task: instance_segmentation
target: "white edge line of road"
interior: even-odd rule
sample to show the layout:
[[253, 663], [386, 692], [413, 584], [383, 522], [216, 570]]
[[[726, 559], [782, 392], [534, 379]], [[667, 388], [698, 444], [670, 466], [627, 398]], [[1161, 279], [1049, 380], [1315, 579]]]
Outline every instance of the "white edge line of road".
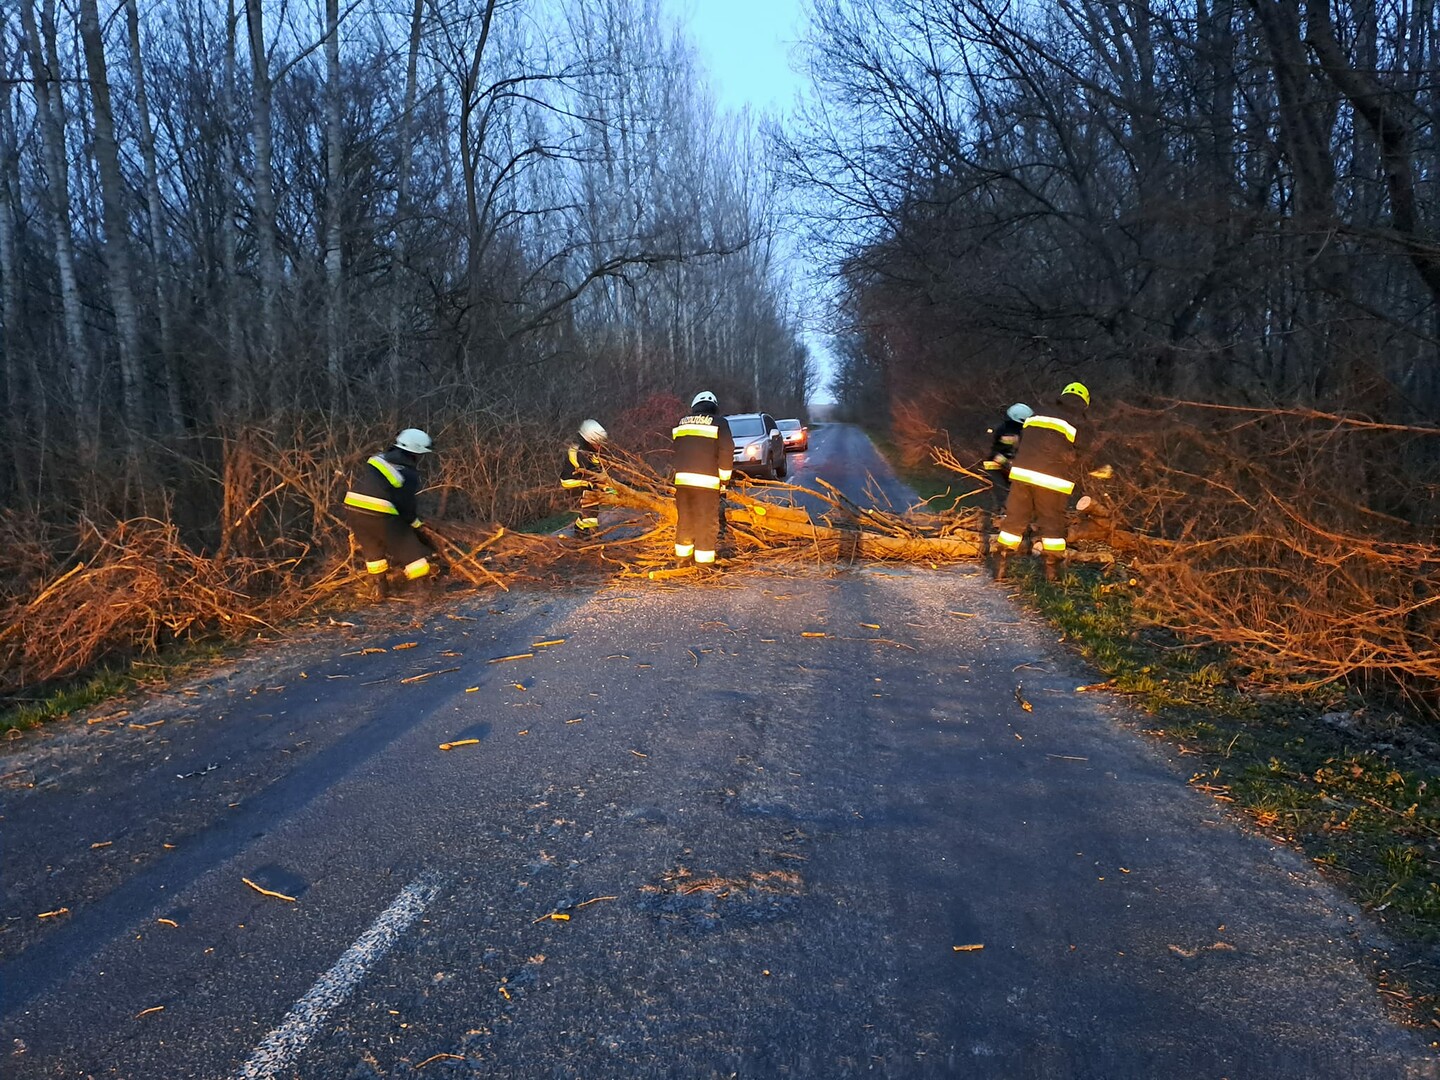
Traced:
[[391, 904], [333, 965], [294, 1005], [281, 1023], [265, 1037], [235, 1075], [235, 1080], [271, 1080], [292, 1065], [335, 1008], [347, 998], [373, 965], [384, 956], [438, 895], [440, 882], [437, 876], [426, 874], [406, 885]]

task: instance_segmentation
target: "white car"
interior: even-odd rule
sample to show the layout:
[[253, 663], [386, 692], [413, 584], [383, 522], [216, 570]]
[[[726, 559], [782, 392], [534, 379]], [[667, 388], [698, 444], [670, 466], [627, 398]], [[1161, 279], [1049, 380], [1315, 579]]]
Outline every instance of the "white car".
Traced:
[[726, 416], [734, 441], [734, 470], [765, 479], [783, 479], [788, 475], [783, 438], [776, 422], [768, 413], [743, 413]]

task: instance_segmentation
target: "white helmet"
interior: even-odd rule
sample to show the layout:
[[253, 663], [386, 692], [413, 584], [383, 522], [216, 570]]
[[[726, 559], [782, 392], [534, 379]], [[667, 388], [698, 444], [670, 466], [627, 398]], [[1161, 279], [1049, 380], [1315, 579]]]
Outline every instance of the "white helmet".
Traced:
[[695, 408], [702, 404], [710, 404], [718, 407], [718, 401], [715, 395], [709, 391], [701, 391], [694, 396], [691, 403], [691, 408]]
[[1009, 407], [1007, 411], [1008, 418], [1017, 423], [1024, 423], [1027, 419], [1033, 415], [1033, 411], [1028, 405], [1021, 403], [1016, 403]]
[[417, 455], [430, 453], [433, 448], [432, 438], [422, 430], [411, 428], [403, 429], [396, 437], [393, 443], [397, 448]]
[[592, 445], [597, 445], [606, 441], [608, 437], [606, 430], [602, 425], [593, 419], [585, 419], [579, 427], [579, 434], [586, 442]]

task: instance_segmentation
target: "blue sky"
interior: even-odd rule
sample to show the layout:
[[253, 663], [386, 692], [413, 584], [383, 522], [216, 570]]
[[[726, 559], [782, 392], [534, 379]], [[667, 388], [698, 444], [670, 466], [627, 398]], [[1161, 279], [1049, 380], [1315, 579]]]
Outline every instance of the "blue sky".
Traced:
[[[756, 112], [783, 118], [807, 80], [791, 69], [797, 41], [803, 36], [807, 0], [665, 0], [675, 17], [687, 26], [721, 108], [737, 112], [747, 104]], [[832, 400], [825, 384], [832, 374], [828, 338], [812, 330], [805, 335], [806, 342], [821, 361], [821, 385], [813, 395], [816, 400]], [[797, 272], [807, 276], [815, 271], [813, 267], [801, 267]]]
[[676, 17], [689, 26], [691, 35], [712, 78], [712, 83], [721, 107], [737, 110], [747, 103], [761, 111], [779, 114], [789, 107], [801, 84], [801, 78], [790, 70], [789, 53], [803, 30], [804, 0], [666, 0]]

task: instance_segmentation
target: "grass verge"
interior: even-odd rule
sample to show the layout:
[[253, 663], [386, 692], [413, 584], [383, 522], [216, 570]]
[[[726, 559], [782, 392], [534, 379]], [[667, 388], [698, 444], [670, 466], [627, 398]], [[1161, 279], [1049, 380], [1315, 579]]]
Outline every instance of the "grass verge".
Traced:
[[0, 731], [26, 731], [50, 722], [63, 719], [78, 711], [189, 675], [233, 651], [237, 644], [211, 641], [171, 646], [158, 655], [132, 661], [125, 664], [109, 664], [82, 677], [39, 688], [33, 697], [26, 699], [12, 699], [12, 703], [0, 708]]
[[1167, 739], [1192, 764], [1189, 784], [1240, 810], [1260, 830], [1299, 849], [1322, 868], [1410, 954], [1376, 968], [1382, 994], [1414, 1022], [1440, 1029], [1440, 846], [1440, 749], [1421, 725], [1332, 689], [1306, 694], [1271, 694], [1247, 688], [1247, 672], [1237, 670], [1219, 653], [1189, 646], [1142, 626], [1128, 578], [1079, 569], [1057, 584], [1048, 583], [1022, 558], [1013, 579], [1037, 611], [1064, 631], [1066, 641], [1107, 677], [1102, 688], [1127, 696], [1153, 720], [1141, 729], [1146, 736]]
[[[974, 483], [927, 461], [913, 466], [903, 465], [897, 445], [887, 435], [879, 431], [866, 429], [866, 434], [902, 481], [914, 491], [926, 504], [938, 509], [948, 509], [953, 501], [963, 494], [974, 489]], [[972, 496], [967, 505], [988, 496]]]

